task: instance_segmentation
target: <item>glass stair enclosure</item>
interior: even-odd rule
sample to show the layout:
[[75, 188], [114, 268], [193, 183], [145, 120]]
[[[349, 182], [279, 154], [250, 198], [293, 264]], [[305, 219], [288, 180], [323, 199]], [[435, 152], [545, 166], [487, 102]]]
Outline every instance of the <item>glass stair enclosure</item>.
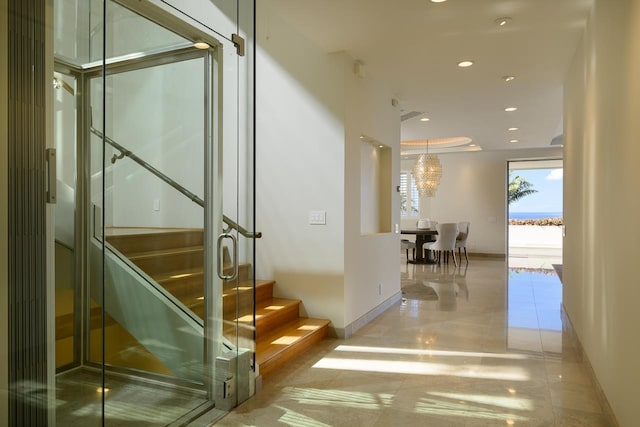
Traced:
[[[240, 62], [230, 33], [210, 31], [157, 6], [163, 2], [54, 0], [54, 29], [53, 124], [57, 158], [58, 201], [55, 207], [56, 269], [56, 364], [60, 387], [68, 382], [65, 376], [79, 369], [99, 374], [104, 417], [108, 417], [109, 385], [122, 380], [173, 390], [191, 390], [190, 401], [174, 418], [193, 417], [212, 407], [228, 409], [250, 396], [255, 366], [253, 244], [259, 234], [248, 230], [253, 222], [252, 138], [240, 131], [247, 121], [237, 113], [247, 103], [238, 96], [246, 66]], [[76, 421], [59, 408], [58, 423]], [[196, 41], [207, 41], [207, 46], [194, 47]], [[226, 16], [227, 20], [238, 21], [240, 16]]]

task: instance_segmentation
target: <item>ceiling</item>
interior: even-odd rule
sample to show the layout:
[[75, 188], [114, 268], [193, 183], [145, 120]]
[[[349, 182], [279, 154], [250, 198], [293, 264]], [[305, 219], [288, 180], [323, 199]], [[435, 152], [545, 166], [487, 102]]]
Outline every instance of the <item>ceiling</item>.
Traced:
[[[403, 114], [418, 112], [422, 114], [401, 122], [401, 137], [402, 141], [430, 140], [455, 137], [469, 137], [469, 145], [446, 148], [446, 144], [432, 151], [491, 150], [522, 148], [550, 147], [552, 140], [562, 134], [562, 86], [565, 74], [580, 40], [593, 0], [447, 0], [438, 4], [428, 0], [269, 0], [279, 14], [299, 31], [327, 53], [344, 51], [361, 63], [365, 78], [376, 78], [389, 84]], [[474, 65], [467, 68], [457, 67], [458, 61], [473, 59]], [[512, 18], [508, 25], [500, 26], [494, 21], [502, 17]], [[411, 154], [411, 149], [403, 145], [402, 155]], [[505, 113], [505, 107], [518, 107], [517, 111]], [[502, 76], [515, 76], [514, 81], [506, 82]], [[419, 121], [423, 117], [428, 117], [430, 121]]]

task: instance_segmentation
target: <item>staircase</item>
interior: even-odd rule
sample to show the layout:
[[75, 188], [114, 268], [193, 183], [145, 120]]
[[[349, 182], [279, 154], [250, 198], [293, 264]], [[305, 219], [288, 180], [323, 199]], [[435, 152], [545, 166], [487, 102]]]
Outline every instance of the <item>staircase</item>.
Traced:
[[[89, 317], [90, 328], [89, 347], [89, 360], [96, 362], [103, 358], [106, 364], [116, 366], [122, 366], [170, 376], [174, 374], [108, 314], [104, 318], [104, 351], [101, 331], [102, 321], [102, 309], [92, 299]], [[73, 254], [72, 250], [56, 242], [55, 330], [56, 368], [63, 368], [74, 365], [74, 344], [76, 321], [77, 316], [74, 312], [75, 293], [73, 287]]]
[[[203, 231], [195, 229], [179, 230], [129, 230], [126, 234], [115, 228], [106, 240], [198, 316], [202, 318], [204, 314], [204, 289], [203, 274], [204, 258]], [[255, 359], [261, 376], [265, 378], [316, 343], [325, 338], [329, 320], [303, 318], [299, 316], [301, 301], [273, 297], [274, 280], [258, 280], [255, 289]], [[239, 265], [238, 279], [223, 284], [223, 334], [232, 342], [238, 341], [240, 347], [253, 349], [253, 289], [251, 264]]]

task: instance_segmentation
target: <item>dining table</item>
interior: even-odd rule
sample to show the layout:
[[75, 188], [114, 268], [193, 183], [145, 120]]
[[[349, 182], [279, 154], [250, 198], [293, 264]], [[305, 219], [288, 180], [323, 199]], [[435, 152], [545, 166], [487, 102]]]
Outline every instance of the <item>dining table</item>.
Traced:
[[401, 229], [401, 234], [408, 235], [415, 235], [416, 239], [416, 253], [413, 260], [408, 260], [409, 263], [420, 264], [432, 264], [436, 262], [429, 254], [425, 258], [423, 248], [424, 243], [435, 241], [435, 237], [438, 233], [435, 229], [425, 228], [409, 228], [407, 229]]

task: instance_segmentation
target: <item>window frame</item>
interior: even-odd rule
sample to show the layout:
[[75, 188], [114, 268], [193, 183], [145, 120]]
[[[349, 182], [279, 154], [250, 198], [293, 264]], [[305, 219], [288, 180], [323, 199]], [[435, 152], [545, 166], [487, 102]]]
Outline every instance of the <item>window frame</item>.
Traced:
[[411, 171], [401, 171], [400, 176], [400, 201], [401, 199], [400, 214], [401, 218], [419, 218], [420, 202], [419, 196], [415, 182], [415, 179]]

